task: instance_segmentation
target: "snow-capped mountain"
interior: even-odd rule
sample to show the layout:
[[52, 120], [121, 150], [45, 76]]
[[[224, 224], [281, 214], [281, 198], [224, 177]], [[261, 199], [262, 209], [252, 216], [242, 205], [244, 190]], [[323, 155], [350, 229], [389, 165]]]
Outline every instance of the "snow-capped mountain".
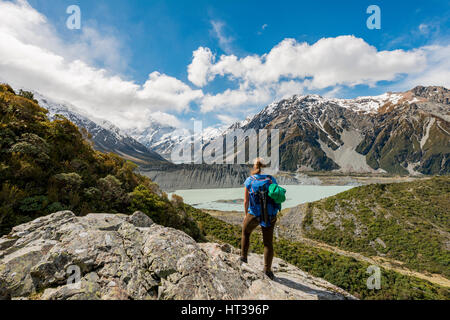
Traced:
[[140, 164], [161, 163], [166, 163], [166, 160], [162, 158], [159, 154], [149, 149], [122, 131], [115, 125], [107, 121], [91, 117], [86, 115], [75, 106], [67, 103], [62, 103], [56, 102], [46, 97], [35, 91], [31, 91], [39, 104], [41, 106], [49, 111], [49, 116], [52, 120], [57, 115], [62, 115], [74, 123], [80, 128], [84, 128], [91, 134], [95, 149], [104, 152], [114, 152], [122, 157]]
[[280, 129], [280, 158], [281, 169], [293, 171], [298, 170], [306, 171], [310, 170], [319, 171], [337, 170], [344, 172], [384, 172], [406, 174], [441, 174], [450, 172], [450, 91], [442, 87], [417, 87], [409, 91], [401, 93], [387, 93], [379, 96], [350, 99], [330, 99], [316, 95], [296, 96], [270, 104], [243, 125], [235, 125], [244, 129]]
[[[297, 95], [269, 104], [258, 113], [232, 125], [214, 128], [204, 128], [202, 135], [194, 135], [195, 142], [202, 138], [205, 145], [216, 137], [226, 134], [236, 129], [280, 129], [280, 169], [290, 171], [327, 171], [413, 174], [444, 174], [450, 172], [450, 91], [442, 87], [417, 87], [409, 91], [398, 93], [387, 93], [377, 96], [348, 99], [325, 98], [318, 95]], [[110, 151], [137, 162], [146, 163], [166, 161], [160, 155], [169, 160], [174, 147], [192, 137], [192, 131], [159, 124], [156, 120], [146, 129], [140, 131], [136, 129], [124, 132], [109, 122], [87, 116], [74, 106], [64, 103], [56, 103], [35, 92], [35, 97], [43, 107], [48, 109], [51, 117], [61, 113], [80, 127], [86, 128], [91, 134], [96, 148], [102, 151]]]
[[133, 129], [125, 132], [150, 149], [159, 154], [168, 160], [171, 160], [171, 153], [174, 147], [189, 139], [189, 141], [198, 141], [202, 138], [204, 142], [208, 142], [209, 140], [222, 134], [229, 126], [203, 128], [202, 133], [195, 133], [191, 130], [184, 128], [177, 128], [170, 126], [166, 126], [154, 121], [151, 125], [144, 130]]
[[143, 130], [133, 129], [125, 131], [127, 134], [135, 139], [148, 148], [166, 158], [170, 158], [170, 153], [173, 147], [178, 143], [182, 142], [182, 137], [191, 134], [186, 130], [178, 129], [174, 127], [166, 125], [163, 125], [155, 121], [153, 121], [148, 127]]
[[[280, 164], [282, 170], [293, 171], [326, 171], [411, 174], [441, 174], [450, 172], [450, 91], [442, 87], [419, 87], [408, 91], [348, 99], [325, 98], [318, 95], [297, 95], [269, 104], [258, 113], [228, 127], [207, 129], [204, 133], [203, 141], [206, 145], [212, 139], [236, 129], [280, 129]], [[193, 134], [187, 130], [159, 126], [149, 128], [143, 133], [134, 132], [130, 134], [142, 143], [168, 158], [173, 148]], [[196, 141], [201, 137], [195, 136]]]

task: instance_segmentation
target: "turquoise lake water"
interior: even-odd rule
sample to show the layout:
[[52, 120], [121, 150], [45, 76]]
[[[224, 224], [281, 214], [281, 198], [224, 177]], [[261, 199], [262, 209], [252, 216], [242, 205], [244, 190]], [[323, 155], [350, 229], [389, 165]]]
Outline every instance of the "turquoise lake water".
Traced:
[[[169, 199], [173, 193], [174, 193], [184, 198], [184, 202], [200, 209], [206, 209], [226, 211], [243, 211], [244, 188], [222, 188], [220, 189], [201, 189], [179, 190], [169, 194]], [[303, 203], [319, 200], [342, 192], [352, 188], [355, 186], [332, 186], [310, 185], [287, 185], [289, 186], [282, 186], [287, 190], [285, 203], [283, 203], [283, 208], [288, 208], [296, 206]]]

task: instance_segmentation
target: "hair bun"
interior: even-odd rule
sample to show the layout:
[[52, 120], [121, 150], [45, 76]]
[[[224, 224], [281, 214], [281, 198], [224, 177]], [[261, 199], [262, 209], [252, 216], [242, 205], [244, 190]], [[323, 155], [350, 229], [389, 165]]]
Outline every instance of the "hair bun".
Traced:
[[261, 168], [263, 168], [267, 167], [263, 158], [259, 158], [259, 157], [255, 159], [254, 158], [252, 174], [260, 174], [261, 172]]

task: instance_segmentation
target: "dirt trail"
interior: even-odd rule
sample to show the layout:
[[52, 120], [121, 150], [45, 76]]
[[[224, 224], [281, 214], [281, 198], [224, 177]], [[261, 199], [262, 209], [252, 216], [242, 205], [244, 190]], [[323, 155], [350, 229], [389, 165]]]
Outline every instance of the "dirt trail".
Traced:
[[378, 256], [371, 257], [367, 257], [361, 254], [344, 250], [315, 240], [308, 239], [303, 237], [296, 240], [307, 244], [316, 247], [335, 253], [345, 256], [354, 258], [357, 260], [369, 263], [370, 264], [375, 264], [386, 269], [398, 272], [398, 273], [410, 276], [412, 276], [429, 281], [432, 283], [447, 287], [450, 287], [450, 280], [438, 274], [426, 274], [411, 270], [403, 266], [404, 263], [396, 260]]

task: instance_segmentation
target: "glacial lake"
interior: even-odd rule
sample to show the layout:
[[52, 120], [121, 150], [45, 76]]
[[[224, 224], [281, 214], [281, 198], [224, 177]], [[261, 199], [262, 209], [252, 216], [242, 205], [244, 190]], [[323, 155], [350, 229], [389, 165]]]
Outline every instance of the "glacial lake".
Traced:
[[[169, 194], [169, 200], [172, 194], [176, 194], [182, 197], [186, 203], [200, 209], [205, 209], [225, 211], [243, 211], [244, 187], [240, 188], [205, 189], [177, 190]], [[283, 203], [283, 208], [290, 208], [298, 205], [304, 203], [316, 201], [342, 192], [352, 188], [355, 186], [332, 186], [310, 185], [290, 185], [286, 186], [282, 186], [287, 190], [285, 203]]]

